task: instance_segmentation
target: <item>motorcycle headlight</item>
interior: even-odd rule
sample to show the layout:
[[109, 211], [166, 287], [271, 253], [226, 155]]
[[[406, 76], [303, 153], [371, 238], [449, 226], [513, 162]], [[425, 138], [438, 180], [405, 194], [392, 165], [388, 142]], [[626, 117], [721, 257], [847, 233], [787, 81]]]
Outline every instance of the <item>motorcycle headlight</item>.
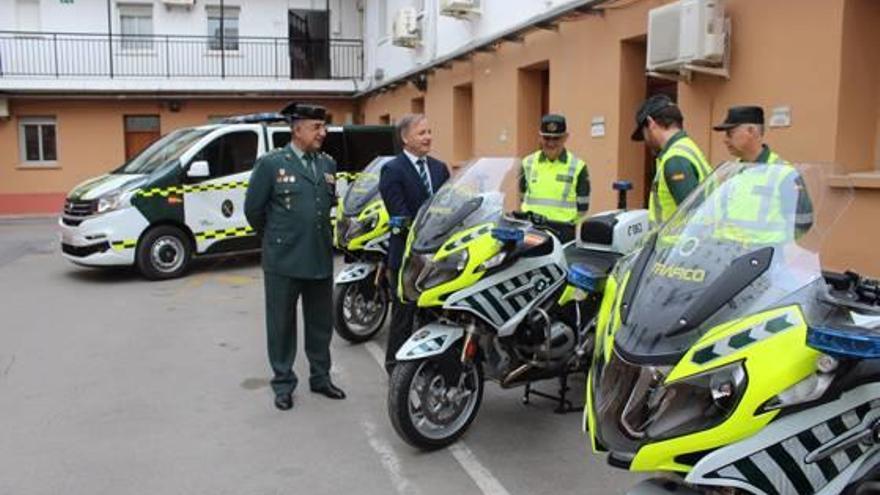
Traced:
[[621, 424], [630, 437], [661, 440], [709, 429], [723, 422], [736, 407], [747, 385], [747, 375], [741, 362], [736, 362], [690, 377], [667, 384], [662, 384], [662, 377], [657, 373], [644, 373], [636, 382], [621, 416]]
[[121, 193], [113, 193], [99, 198], [97, 205], [96, 212], [100, 214], [114, 210], [118, 208], [121, 204]]
[[463, 271], [467, 264], [468, 257], [468, 253], [467, 249], [463, 249], [437, 261], [429, 261], [416, 282], [416, 287], [423, 291], [438, 286], [455, 278]]

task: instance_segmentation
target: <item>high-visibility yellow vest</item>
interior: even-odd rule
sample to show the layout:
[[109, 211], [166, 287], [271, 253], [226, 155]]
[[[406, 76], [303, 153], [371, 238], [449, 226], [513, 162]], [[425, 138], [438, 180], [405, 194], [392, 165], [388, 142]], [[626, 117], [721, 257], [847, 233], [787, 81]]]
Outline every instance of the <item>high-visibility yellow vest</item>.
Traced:
[[564, 162], [560, 160], [552, 161], [545, 158], [541, 150], [523, 158], [522, 165], [526, 186], [522, 207], [523, 211], [536, 213], [544, 216], [548, 219], [554, 221], [574, 224], [578, 218], [578, 205], [589, 205], [589, 196], [583, 197], [577, 197], [577, 179], [586, 167], [585, 162], [573, 155], [570, 151], [566, 151], [567, 158]]
[[700, 149], [690, 137], [684, 136], [673, 143], [656, 161], [656, 171], [649, 203], [649, 220], [652, 225], [656, 225], [667, 222], [676, 210], [678, 206], [670, 190], [666, 181], [665, 167], [669, 159], [673, 157], [683, 157], [692, 163], [697, 174], [699, 184], [712, 173], [712, 169]]
[[[717, 227], [715, 234], [719, 238], [738, 241], [744, 244], [780, 244], [794, 239], [796, 235], [795, 227], [801, 223], [811, 223], [812, 212], [796, 212], [799, 194], [806, 193], [799, 190], [797, 170], [779, 158], [776, 154], [771, 152], [768, 163], [744, 169], [732, 184], [736, 186], [719, 195], [716, 216]], [[801, 214], [810, 218], [801, 219]]]

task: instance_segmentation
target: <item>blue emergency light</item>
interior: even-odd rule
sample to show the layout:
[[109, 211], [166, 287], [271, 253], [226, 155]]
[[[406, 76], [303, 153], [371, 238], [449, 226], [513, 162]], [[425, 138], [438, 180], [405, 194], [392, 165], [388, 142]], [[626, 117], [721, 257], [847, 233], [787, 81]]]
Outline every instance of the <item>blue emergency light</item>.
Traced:
[[504, 242], [519, 243], [523, 241], [525, 235], [523, 230], [517, 228], [501, 227], [493, 228], [491, 234], [493, 238], [499, 241]]
[[585, 265], [579, 264], [574, 264], [569, 269], [567, 279], [570, 284], [586, 292], [598, 292], [603, 291], [607, 275], [597, 273]]
[[807, 332], [807, 346], [833, 356], [845, 358], [874, 359], [880, 358], [880, 331], [874, 331], [866, 328], [850, 326], [833, 328], [828, 326], [811, 326]]

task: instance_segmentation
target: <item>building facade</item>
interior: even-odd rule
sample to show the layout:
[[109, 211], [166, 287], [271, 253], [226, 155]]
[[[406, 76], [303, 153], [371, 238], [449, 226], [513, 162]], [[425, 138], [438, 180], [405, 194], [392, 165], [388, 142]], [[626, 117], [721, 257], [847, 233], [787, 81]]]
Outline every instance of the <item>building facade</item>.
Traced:
[[[386, 77], [361, 94], [360, 109], [366, 122], [391, 121], [412, 110], [424, 110], [432, 122], [436, 155], [456, 165], [478, 156], [523, 156], [537, 147], [538, 118], [548, 111], [566, 114], [570, 130], [569, 147], [588, 163], [593, 189], [591, 208], [596, 211], [615, 207], [615, 196], [610, 186], [617, 178], [634, 182], [636, 204], [644, 202], [653, 173], [653, 161], [642, 144], [630, 141], [636, 109], [648, 95], [663, 92], [677, 99], [685, 115], [685, 128], [715, 165], [729, 158], [722, 133], [712, 132], [711, 125], [722, 122], [729, 105], [760, 104], [773, 119], [766, 136], [770, 146], [790, 161], [826, 164], [836, 175], [839, 186], [854, 185], [854, 202], [825, 244], [825, 261], [832, 267], [861, 269], [880, 276], [876, 214], [880, 209], [880, 51], [880, 2], [869, 0], [728, 0], [723, 4], [730, 24], [728, 76], [693, 71], [688, 78], [655, 77], [646, 72], [649, 11], [671, 3], [664, 0], [634, 0], [565, 2], [527, 2], [545, 5], [544, 16], [522, 8], [523, 19], [532, 23], [528, 30], [515, 29], [520, 23], [496, 23], [486, 14], [497, 8], [520, 13], [514, 2], [481, 0], [482, 14], [461, 18], [439, 15], [436, 26], [422, 26], [417, 48], [398, 48], [376, 39], [370, 27], [379, 24], [380, 9], [365, 10], [366, 53], [409, 50], [411, 66], [386, 65], [383, 71], [403, 78]], [[388, 57], [368, 58], [367, 75], [371, 77]], [[422, 52], [438, 44], [447, 54], [426, 61]], [[438, 10], [441, 0], [408, 3]]]
[[326, 104], [335, 123], [351, 122], [355, 117], [353, 95], [363, 83], [362, 4], [346, 0], [0, 0], [0, 215], [59, 212], [65, 193], [80, 181], [115, 168], [159, 136], [179, 127], [202, 124], [229, 115], [277, 110], [293, 98]]

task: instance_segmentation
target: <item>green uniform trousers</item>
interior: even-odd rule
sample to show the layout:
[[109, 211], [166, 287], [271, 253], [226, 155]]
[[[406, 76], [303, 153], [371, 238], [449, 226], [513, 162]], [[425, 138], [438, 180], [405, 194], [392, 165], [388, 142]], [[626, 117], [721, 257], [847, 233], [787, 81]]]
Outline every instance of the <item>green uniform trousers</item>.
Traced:
[[329, 347], [332, 334], [332, 278], [318, 279], [295, 278], [264, 272], [268, 354], [274, 376], [270, 382], [276, 395], [292, 393], [298, 382], [293, 366], [297, 350], [297, 302], [302, 295], [304, 328], [305, 351], [310, 365], [310, 387], [320, 387], [328, 382], [331, 360]]

